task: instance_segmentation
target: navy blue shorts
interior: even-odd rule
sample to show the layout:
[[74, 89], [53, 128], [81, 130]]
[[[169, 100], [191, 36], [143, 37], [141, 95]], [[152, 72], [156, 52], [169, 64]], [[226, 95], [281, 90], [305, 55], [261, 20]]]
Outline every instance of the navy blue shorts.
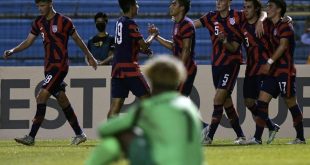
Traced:
[[55, 97], [57, 97], [58, 96], [60, 91], [64, 91], [65, 93], [65, 88], [67, 85], [64, 81], [65, 78], [67, 74], [67, 71], [62, 71], [58, 68], [57, 67], [53, 67], [52, 69], [46, 72], [45, 73], [45, 78], [41, 87], [42, 88], [47, 90], [51, 94]]
[[281, 95], [281, 97], [285, 97], [288, 98], [296, 95], [296, 83], [295, 81], [296, 77], [294, 76], [290, 76], [287, 74], [282, 74], [276, 77], [270, 76], [268, 76], [264, 79], [262, 87], [262, 91], [264, 91], [268, 93], [274, 97], [275, 99], [280, 93]]
[[146, 81], [143, 76], [140, 76], [138, 77], [117, 78], [112, 78], [111, 83], [111, 92], [112, 98], [127, 98], [130, 90], [136, 97], [140, 97], [146, 95], [150, 93], [150, 89]]
[[263, 76], [262, 76], [256, 75], [258, 76], [246, 76], [244, 79], [243, 90], [243, 94], [244, 98], [249, 98], [257, 100], [256, 99], [258, 98], [259, 94], [263, 81]]
[[232, 65], [220, 66], [212, 66], [213, 83], [215, 88], [218, 89], [218, 88], [222, 89], [226, 89], [229, 93], [232, 93], [234, 87], [237, 79], [240, 68], [240, 64], [230, 64]]
[[195, 68], [192, 74], [188, 75], [187, 78], [185, 82], [179, 85], [178, 90], [181, 94], [185, 96], [189, 96], [191, 93], [191, 91], [193, 87], [194, 82], [197, 72], [197, 68]]

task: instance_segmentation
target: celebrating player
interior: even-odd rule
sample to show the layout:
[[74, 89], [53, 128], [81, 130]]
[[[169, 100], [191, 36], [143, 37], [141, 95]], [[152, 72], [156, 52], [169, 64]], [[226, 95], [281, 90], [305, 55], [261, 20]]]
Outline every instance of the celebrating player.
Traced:
[[97, 63], [81, 39], [72, 22], [71, 19], [56, 12], [53, 8], [52, 0], [34, 0], [40, 12], [41, 16], [38, 16], [33, 23], [31, 31], [26, 39], [17, 46], [9, 50], [6, 50], [3, 55], [5, 59], [16, 53], [24, 50], [31, 46], [38, 35], [42, 36], [45, 52], [45, 80], [36, 98], [37, 105], [37, 109], [29, 135], [26, 135], [21, 138], [15, 138], [16, 142], [26, 145], [34, 145], [35, 141], [35, 137], [44, 119], [46, 111], [46, 102], [52, 94], [56, 98], [64, 113], [69, 123], [73, 129], [76, 135], [72, 140], [71, 144], [76, 145], [86, 141], [86, 136], [81, 129], [73, 109], [65, 93], [66, 83], [63, 81], [68, 73], [69, 63], [67, 46], [69, 37], [70, 35], [85, 54], [89, 64], [96, 70]]

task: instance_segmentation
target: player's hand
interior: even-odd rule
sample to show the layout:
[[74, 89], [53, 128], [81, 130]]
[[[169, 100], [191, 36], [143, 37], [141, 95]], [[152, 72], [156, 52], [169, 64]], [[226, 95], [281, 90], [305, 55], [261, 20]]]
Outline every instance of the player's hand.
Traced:
[[159, 29], [153, 24], [148, 24], [148, 33], [151, 35], [157, 36], [159, 33]]
[[263, 65], [262, 65], [259, 71], [259, 74], [264, 75], [268, 75], [271, 67], [271, 65], [267, 63]]
[[263, 22], [261, 21], [257, 21], [256, 25], [255, 30], [256, 37], [261, 38], [264, 34], [264, 29]]
[[289, 16], [284, 16], [282, 20], [282, 22], [289, 23], [293, 24], [293, 19]]
[[3, 56], [4, 59], [9, 59], [7, 58], [13, 54], [13, 50], [12, 49], [10, 50], [5, 50]]
[[97, 61], [92, 55], [88, 55], [90, 56], [87, 56], [87, 60], [89, 65], [91, 66], [96, 70], [97, 69], [97, 65], [98, 65]]
[[225, 34], [223, 33], [225, 32], [220, 31], [218, 35], [219, 40], [225, 44], [226, 42], [227, 44], [227, 38]]

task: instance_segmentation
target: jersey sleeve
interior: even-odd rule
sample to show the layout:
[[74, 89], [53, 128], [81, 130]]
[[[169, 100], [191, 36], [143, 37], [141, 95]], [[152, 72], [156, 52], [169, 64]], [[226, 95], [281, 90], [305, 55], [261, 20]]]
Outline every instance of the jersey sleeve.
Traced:
[[182, 39], [191, 38], [195, 32], [195, 29], [193, 24], [189, 22], [186, 22], [180, 29], [181, 34], [182, 38]]
[[292, 24], [288, 23], [282, 23], [279, 28], [279, 34], [280, 38], [286, 38], [288, 39], [294, 36], [294, 32]]
[[141, 33], [140, 33], [138, 25], [133, 21], [129, 22], [128, 26], [129, 34], [130, 36], [138, 40], [142, 38], [143, 38]]
[[73, 34], [76, 30], [74, 25], [71, 19], [66, 17], [65, 21], [64, 22], [64, 28], [65, 26], [64, 30], [68, 33], [68, 35], [72, 36]]
[[199, 20], [201, 23], [203, 27], [208, 27], [210, 24], [209, 19], [210, 21], [210, 13], [208, 13], [199, 18]]
[[30, 33], [31, 33], [36, 36], [38, 36], [40, 34], [40, 30], [37, 23], [38, 19], [34, 20], [36, 21], [33, 21]]

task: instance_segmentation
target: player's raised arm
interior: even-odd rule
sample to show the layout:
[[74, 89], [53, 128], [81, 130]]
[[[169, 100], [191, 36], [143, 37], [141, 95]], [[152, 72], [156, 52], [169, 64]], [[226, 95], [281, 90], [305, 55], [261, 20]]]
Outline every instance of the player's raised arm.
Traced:
[[88, 49], [85, 44], [82, 40], [77, 31], [76, 31], [72, 34], [72, 38], [75, 42], [80, 48], [82, 50], [86, 57], [89, 64], [90, 65], [96, 70], [97, 68], [97, 62], [96, 60]]
[[30, 33], [29, 33], [28, 37], [17, 46], [9, 50], [5, 50], [3, 56], [4, 59], [6, 59], [14, 53], [20, 52], [26, 49], [32, 45], [36, 38], [36, 36], [34, 34]]

